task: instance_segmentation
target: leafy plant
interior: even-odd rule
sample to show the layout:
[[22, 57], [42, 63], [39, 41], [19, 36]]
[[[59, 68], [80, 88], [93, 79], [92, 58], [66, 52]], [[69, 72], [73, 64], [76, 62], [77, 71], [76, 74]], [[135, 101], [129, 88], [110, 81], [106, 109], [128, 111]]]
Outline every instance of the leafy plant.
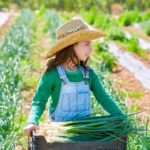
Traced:
[[109, 15], [103, 13], [100, 13], [96, 14], [96, 16], [94, 20], [94, 24], [93, 25], [100, 28], [105, 29], [109, 27], [109, 25], [111, 22], [112, 21]]
[[90, 10], [91, 11], [86, 11], [85, 9], [81, 9], [81, 15], [87, 23], [92, 24], [94, 23], [94, 21], [97, 11], [95, 7], [91, 7]]
[[127, 26], [133, 24], [131, 23], [138, 22], [140, 19], [139, 12], [136, 8], [135, 10], [126, 11], [120, 15], [119, 19], [119, 23], [122, 25], [123, 25]]
[[114, 27], [110, 29], [109, 32], [109, 38], [113, 40], [118, 40], [123, 42], [126, 38], [125, 33], [120, 29], [116, 27]]
[[33, 19], [32, 13], [30, 10], [26, 9], [27, 10], [22, 10], [22, 12], [21, 16], [17, 19], [15, 23], [10, 29], [7, 33], [5, 38], [4, 39], [3, 43], [0, 48], [1, 49], [0, 56], [0, 68], [1, 72], [0, 79], [0, 94], [1, 92], [0, 101], [0, 125], [1, 123], [0, 130], [0, 149], [13, 149], [16, 135], [20, 132], [19, 128], [20, 122], [20, 118], [18, 121], [18, 116], [21, 112], [21, 105], [22, 99], [20, 93], [20, 92], [22, 85], [21, 76], [21, 72], [23, 72], [23, 68], [21, 68], [21, 61], [27, 57], [30, 40], [31, 36], [30, 35], [30, 30]]
[[94, 49], [96, 52], [95, 57], [101, 61], [103, 68], [106, 68], [110, 71], [112, 71], [115, 66], [116, 68], [117, 64], [117, 60], [115, 56], [108, 52], [108, 46], [106, 42], [98, 42], [93, 45]]
[[142, 30], [143, 28], [145, 32], [149, 37], [150, 35], [150, 19], [141, 23], [140, 22], [140, 26], [142, 27]]

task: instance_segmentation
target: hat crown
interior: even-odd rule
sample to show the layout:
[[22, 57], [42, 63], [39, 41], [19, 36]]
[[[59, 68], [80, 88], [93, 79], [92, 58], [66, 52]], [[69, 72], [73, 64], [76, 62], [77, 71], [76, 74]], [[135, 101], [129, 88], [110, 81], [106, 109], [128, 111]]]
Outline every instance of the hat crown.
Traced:
[[66, 23], [57, 29], [56, 34], [56, 36], [58, 40], [63, 38], [71, 34], [72, 33], [82, 30], [87, 29], [88, 28], [88, 24], [87, 26], [81, 19], [76, 19], [72, 20]]

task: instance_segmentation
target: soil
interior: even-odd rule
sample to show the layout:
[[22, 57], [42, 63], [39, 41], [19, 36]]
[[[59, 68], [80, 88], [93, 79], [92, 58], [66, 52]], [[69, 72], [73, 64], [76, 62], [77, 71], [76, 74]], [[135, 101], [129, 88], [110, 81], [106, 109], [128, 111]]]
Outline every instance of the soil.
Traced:
[[112, 42], [115, 43], [120, 49], [121, 50], [125, 52], [127, 52], [136, 59], [142, 62], [146, 67], [150, 69], [150, 51], [147, 51], [147, 59], [145, 59], [138, 55], [134, 53], [129, 51], [123, 46], [114, 41]]
[[129, 72], [125, 67], [121, 66], [120, 67], [122, 68], [120, 72], [112, 73], [111, 76], [111, 80], [115, 80], [116, 84], [116, 86], [118, 89], [122, 89], [129, 93], [136, 92], [144, 94], [139, 98], [129, 97], [128, 96], [127, 101], [129, 106], [136, 106], [137, 110], [134, 111], [139, 112], [143, 112], [138, 115], [142, 117], [142, 118], [147, 116], [148, 111], [150, 114], [150, 90], [145, 88], [135, 77], [133, 73]]

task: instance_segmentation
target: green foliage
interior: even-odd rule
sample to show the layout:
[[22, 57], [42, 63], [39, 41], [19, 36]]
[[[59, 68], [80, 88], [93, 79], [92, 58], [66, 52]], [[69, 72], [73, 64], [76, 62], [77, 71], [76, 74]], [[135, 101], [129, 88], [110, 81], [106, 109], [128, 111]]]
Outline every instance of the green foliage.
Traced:
[[66, 10], [58, 12], [60, 17], [62, 18], [60, 19], [65, 21], [63, 22], [69, 21], [67, 20], [73, 19], [71, 18], [77, 14], [75, 12], [71, 12], [71, 10], [68, 14], [68, 11], [64, 11]]
[[109, 34], [108, 39], [118, 41], [118, 43], [122, 45], [126, 48], [127, 48], [127, 50], [132, 52], [140, 56], [145, 59], [147, 59], [146, 51], [142, 50], [139, 46], [139, 42], [137, 38], [131, 35], [131, 37], [129, 38], [126, 36], [125, 31], [124, 33], [121, 29], [117, 28], [112, 28], [109, 30]]
[[[40, 61], [38, 56], [34, 56], [34, 55], [28, 59], [26, 60], [28, 60], [28, 64], [30, 64], [30, 66], [31, 70], [36, 71], [38, 71], [39, 70], [41, 66]], [[31, 54], [32, 56], [32, 53]]]
[[132, 37], [130, 40], [126, 40], [123, 45], [130, 51], [137, 54], [138, 55], [145, 59], [147, 59], [146, 51], [142, 50], [139, 46], [139, 43], [137, 38]]
[[150, 19], [141, 23], [140, 24], [141, 26], [144, 30], [147, 35], [150, 36]]
[[125, 25], [126, 26], [130, 25], [135, 22], [138, 22], [140, 19], [139, 11], [136, 9], [134, 10], [126, 11], [122, 14], [119, 16], [119, 22], [121, 25]]
[[16, 135], [20, 132], [19, 127], [20, 120], [18, 120], [18, 114], [20, 114], [21, 110], [22, 99], [21, 98], [20, 91], [22, 87], [22, 80], [21, 82], [22, 76], [23, 68], [21, 68], [21, 60], [25, 59], [27, 57], [30, 41], [31, 36], [30, 35], [30, 29], [33, 19], [32, 12], [29, 10], [23, 10], [21, 16], [17, 19], [15, 23], [10, 29], [7, 33], [2, 45], [0, 48], [1, 49], [0, 56], [0, 68], [1, 72], [0, 79], [0, 108], [1, 106], [0, 113], [0, 124], [1, 122], [0, 131], [0, 149], [13, 149]]
[[89, 10], [91, 6], [92, 7], [95, 7], [99, 9], [104, 12], [110, 12], [111, 10], [111, 5], [115, 3], [119, 3], [120, 4], [125, 8], [129, 10], [133, 10], [133, 9], [137, 8], [142, 11], [150, 8], [150, 2], [146, 0], [140, 0], [140, 2], [137, 0], [126, 0], [122, 1], [118, 0], [109, 0], [105, 1], [95, 0], [87, 0], [86, 2], [82, 0], [71, 1], [67, 0], [50, 0], [52, 1], [46, 0], [42, 0], [44, 1], [38, 0], [31, 0], [33, 1], [28, 0], [24, 1], [18, 0], [1, 0], [0, 2], [0, 6], [5, 7], [9, 7], [13, 3], [18, 4], [16, 5], [22, 8], [26, 8], [39, 9], [41, 5], [43, 5], [47, 8], [55, 9], [60, 10], [66, 10], [70, 11], [74, 10], [77, 11], [81, 9], [81, 8], [85, 8], [85, 10]]
[[109, 16], [102, 13], [99, 13], [95, 16], [94, 23], [93, 25], [97, 27], [99, 27], [103, 29], [106, 28], [106, 25], [107, 27], [109, 22], [110, 24], [110, 17]]
[[[36, 43], [41, 37], [43, 33], [43, 32], [47, 32], [48, 28], [46, 26], [46, 22], [47, 22], [45, 13], [46, 9], [44, 5], [40, 5], [42, 6], [38, 9], [40, 10], [35, 11], [35, 20], [32, 25], [33, 34], [32, 35], [32, 39], [33, 43]], [[37, 25], [38, 23], [38, 27]], [[34, 34], [35, 33], [37, 34]]]
[[136, 132], [136, 129], [134, 125], [134, 121], [130, 120], [130, 116], [124, 115], [117, 115], [99, 116], [98, 114], [96, 115], [92, 115], [66, 122], [62, 123], [62, 128], [63, 126], [68, 127], [70, 127], [63, 132], [63, 134], [62, 134], [57, 135], [68, 141], [86, 141], [92, 142], [93, 141], [97, 142], [110, 141], [116, 141], [121, 136], [119, 135], [123, 135]]
[[[105, 70], [104, 67], [103, 68], [102, 64], [101, 60], [98, 59], [94, 57], [92, 59], [92, 65], [96, 70], [97, 74], [98, 72], [99, 78], [107, 92], [118, 104], [122, 110], [126, 113], [128, 112], [128, 109], [126, 103], [126, 97], [122, 95], [121, 94], [120, 89], [115, 89], [114, 84], [114, 82], [110, 80], [110, 73], [108, 69], [106, 68]], [[108, 114], [103, 110], [102, 110], [101, 106], [98, 105], [98, 103], [94, 104], [96, 105], [92, 105], [94, 106], [94, 110], [100, 110], [96, 112], [100, 112], [100, 114], [104, 115]], [[96, 101], [93, 96], [93, 101], [95, 101], [96, 103]]]
[[136, 8], [138, 8], [140, 10], [144, 11], [145, 9], [149, 9], [150, 7], [150, 1], [144, 0], [139, 0], [141, 1], [135, 0], [126, 0], [121, 2], [125, 3], [124, 4], [126, 9], [132, 10]]
[[129, 93], [125, 92], [121, 92], [123, 96], [125, 96], [128, 97], [126, 96], [137, 99], [141, 99], [144, 95], [142, 92], [136, 91], [132, 91], [134, 92], [127, 92]]
[[141, 17], [140, 21], [145, 21], [149, 19], [150, 17], [150, 10], [148, 8], [148, 10], [141, 12], [140, 13], [140, 19]]
[[106, 68], [110, 71], [114, 70], [112, 69], [117, 66], [117, 60], [115, 56], [108, 52], [108, 46], [106, 42], [98, 42], [93, 45], [95, 52], [96, 50], [96, 55], [95, 57], [101, 61], [103, 68]]
[[57, 13], [54, 11], [46, 11], [46, 16], [47, 20], [46, 27], [45, 27], [50, 34], [50, 35], [52, 39], [56, 39], [55, 31], [60, 25], [60, 19], [58, 13]]
[[[23, 76], [23, 89], [25, 89], [36, 88], [39, 78], [40, 77], [33, 75], [35, 76], [31, 76], [30, 73], [24, 73]], [[30, 75], [30, 79], [29, 77]]]
[[[129, 94], [122, 94], [122, 93], [121, 89], [115, 89], [115, 87], [113, 85], [113, 81], [110, 81], [109, 79], [109, 75], [107, 71], [101, 70], [101, 62], [94, 59], [92, 61], [99, 75], [100, 79], [102, 82], [104, 86], [107, 91], [113, 98], [118, 104], [123, 111], [127, 114], [129, 111], [132, 112], [136, 112], [138, 111], [138, 107], [134, 105], [135, 106], [127, 106], [126, 101], [127, 95]], [[146, 122], [142, 122], [140, 125], [136, 114], [133, 119], [133, 121], [134, 119], [136, 124], [135, 125], [137, 129], [137, 133], [135, 134], [129, 134], [128, 137], [128, 146], [127, 144], [128, 149], [133, 150], [148, 150], [150, 145], [149, 146], [150, 140], [150, 133], [148, 129], [148, 117]], [[96, 101], [93, 96], [93, 102], [94, 104], [92, 108], [98, 112], [102, 115], [106, 115], [107, 113], [103, 111], [103, 110]], [[94, 111], [95, 113], [97, 112], [95, 111]]]
[[139, 45], [138, 39], [136, 38], [131, 38], [130, 40], [130, 44], [128, 44], [128, 50], [131, 51], [136, 52], [134, 53], [139, 53], [140, 49], [138, 45]]
[[126, 38], [125, 34], [120, 28], [114, 27], [110, 29], [109, 32], [109, 38], [113, 40], [118, 40], [123, 42]]
[[94, 23], [94, 20], [97, 12], [95, 7], [91, 7], [89, 11], [84, 10], [86, 9], [81, 9], [81, 15], [87, 23], [92, 24]]
[[141, 121], [143, 122], [138, 121], [137, 117], [135, 117], [137, 127], [140, 129], [137, 133], [138, 134], [129, 134], [128, 139], [128, 149], [135, 150], [149, 150], [150, 146], [150, 132], [147, 127], [148, 127], [148, 115], [150, 114], [147, 114], [147, 120], [145, 121]]

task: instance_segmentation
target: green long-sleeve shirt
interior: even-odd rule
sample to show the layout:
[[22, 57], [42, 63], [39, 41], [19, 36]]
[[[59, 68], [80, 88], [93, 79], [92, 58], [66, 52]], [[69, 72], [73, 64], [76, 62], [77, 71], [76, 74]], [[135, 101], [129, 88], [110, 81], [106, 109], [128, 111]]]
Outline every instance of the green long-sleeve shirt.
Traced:
[[[37, 87], [33, 98], [29, 116], [27, 122], [27, 124], [33, 123], [35, 124], [39, 124], [38, 121], [43, 113], [45, 109], [46, 104], [49, 98], [50, 98], [50, 103], [49, 108], [51, 113], [54, 111], [57, 105], [59, 97], [61, 87], [61, 83], [62, 81], [59, 76], [58, 72], [56, 68], [53, 68], [53, 69], [47, 72], [45, 72], [42, 74]], [[122, 110], [121, 110], [117, 104], [113, 99], [106, 91], [101, 82], [98, 75], [92, 67], [90, 67], [89, 76], [88, 82], [89, 82], [90, 89], [93, 93], [96, 99], [107, 112], [111, 114], [123, 114]], [[83, 77], [80, 69], [77, 69], [79, 70], [73, 72], [66, 70], [65, 71], [66, 75], [70, 82], [78, 82], [83, 81]]]

